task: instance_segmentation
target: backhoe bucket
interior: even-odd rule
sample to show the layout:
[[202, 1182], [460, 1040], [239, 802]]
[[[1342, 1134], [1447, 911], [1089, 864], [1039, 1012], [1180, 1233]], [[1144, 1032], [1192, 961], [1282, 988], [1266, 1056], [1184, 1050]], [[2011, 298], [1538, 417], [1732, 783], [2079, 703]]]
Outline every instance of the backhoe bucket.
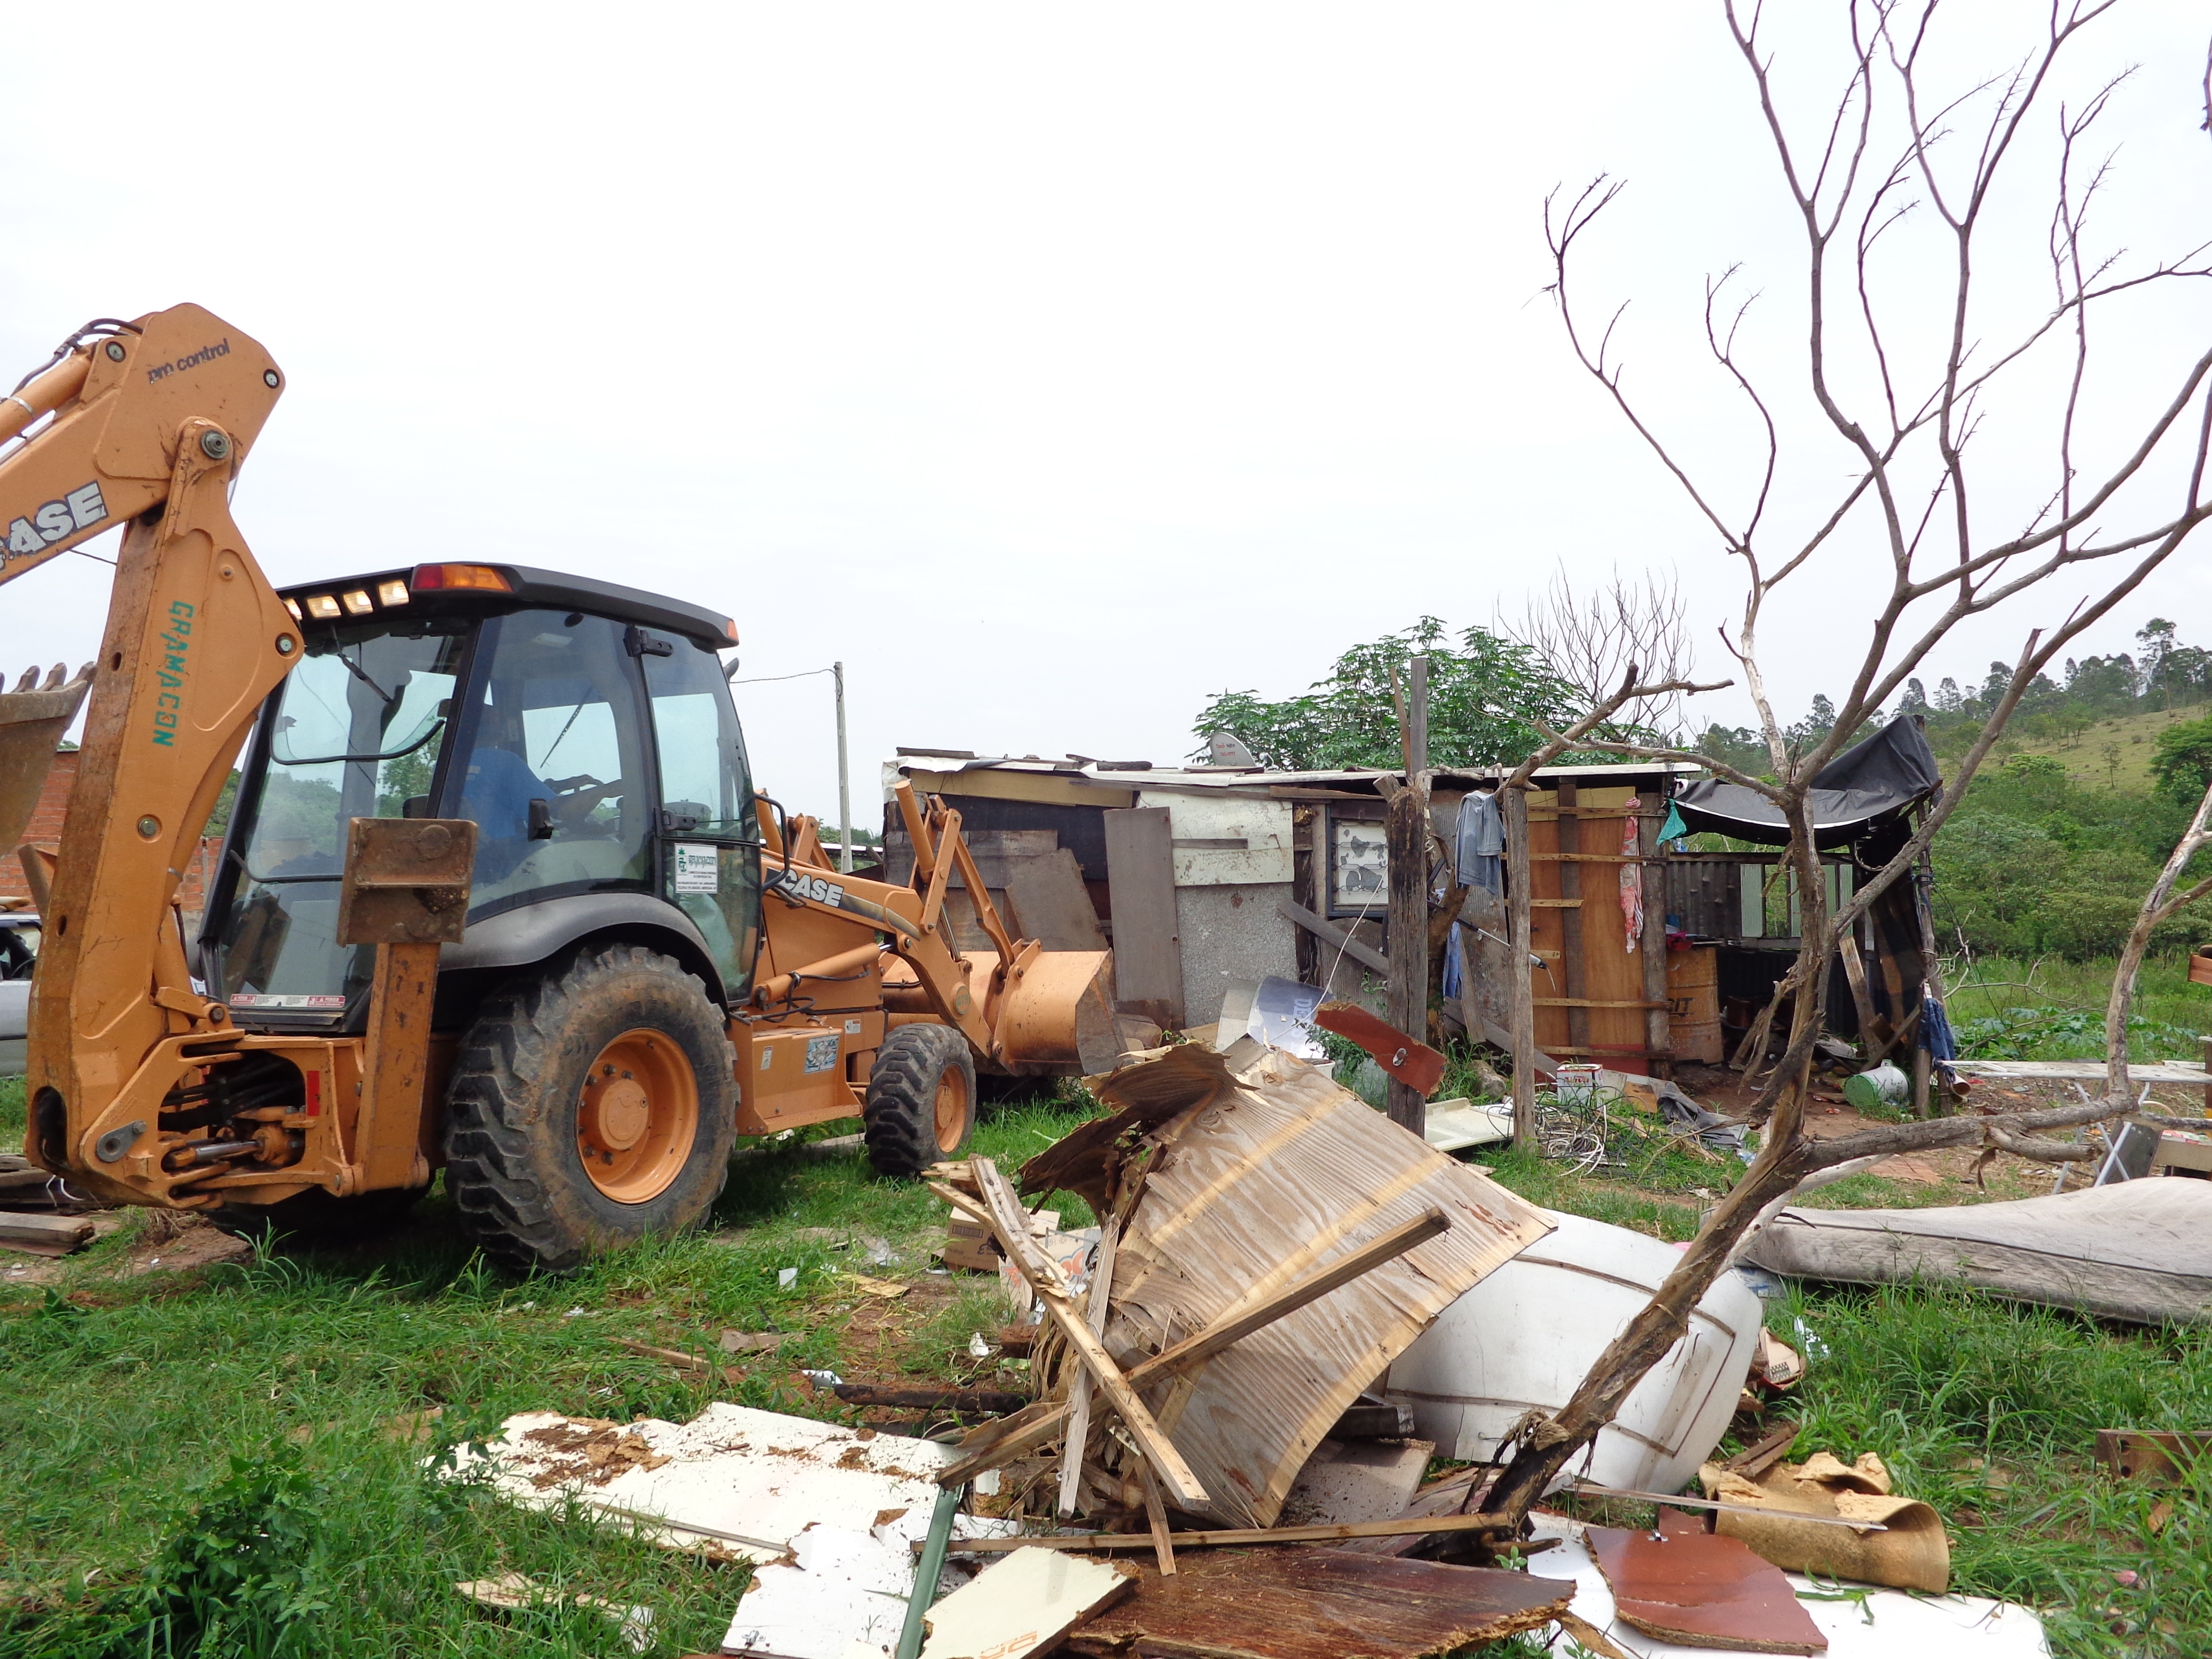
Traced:
[[1086, 1074], [1112, 1070], [1121, 1048], [1114, 1016], [1114, 986], [1111, 953], [1103, 951], [1041, 951], [1009, 978], [1004, 1013], [999, 1027], [1006, 1061], [1024, 1065], [1079, 1066]]
[[41, 683], [38, 669], [27, 671], [12, 690], [0, 692], [0, 857], [12, 857], [38, 805], [58, 745], [84, 700], [92, 681], [90, 664], [64, 683], [65, 667], [58, 664]]

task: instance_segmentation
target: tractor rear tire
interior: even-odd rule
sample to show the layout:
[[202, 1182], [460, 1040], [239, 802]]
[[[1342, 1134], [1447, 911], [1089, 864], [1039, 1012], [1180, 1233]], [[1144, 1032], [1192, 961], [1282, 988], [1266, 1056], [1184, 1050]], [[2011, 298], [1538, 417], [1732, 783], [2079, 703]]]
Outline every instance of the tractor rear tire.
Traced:
[[868, 1159], [878, 1174], [897, 1178], [915, 1178], [937, 1161], [959, 1158], [973, 1135], [977, 1094], [975, 1068], [966, 1039], [957, 1030], [944, 1025], [919, 1024], [894, 1027], [877, 1053], [862, 1105]]
[[461, 1045], [447, 1096], [447, 1186], [470, 1232], [494, 1261], [520, 1271], [568, 1272], [594, 1253], [687, 1229], [702, 1220], [724, 1185], [734, 1138], [738, 1088], [725, 1018], [699, 980], [671, 958], [636, 945], [584, 949], [545, 971], [513, 982], [487, 1000]]

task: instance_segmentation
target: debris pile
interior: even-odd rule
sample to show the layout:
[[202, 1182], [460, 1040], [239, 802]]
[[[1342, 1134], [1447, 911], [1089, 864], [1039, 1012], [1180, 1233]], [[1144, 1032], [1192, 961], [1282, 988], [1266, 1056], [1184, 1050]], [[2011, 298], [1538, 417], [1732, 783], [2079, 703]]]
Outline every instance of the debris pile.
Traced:
[[[1058, 1652], [1107, 1659], [1202, 1653], [1221, 1659], [1420, 1659], [1553, 1626], [1598, 1656], [1723, 1650], [1888, 1658], [1907, 1631], [1944, 1659], [2002, 1659], [2041, 1650], [2040, 1626], [2022, 1610], [1948, 1595], [1948, 1540], [1933, 1510], [1893, 1492], [1878, 1457], [1786, 1462], [1789, 1429], [1723, 1462], [1714, 1452], [1753, 1376], [1768, 1398], [1803, 1376], [1808, 1358], [1762, 1333], [1759, 1297], [1745, 1274], [1727, 1273], [1567, 1483], [1583, 1497], [1664, 1504], [1657, 1532], [1626, 1531], [1542, 1510], [1498, 1566], [1425, 1559], [1498, 1530], [1480, 1499], [1525, 1414], [1558, 1409], [1596, 1354], [1663, 1279], [1674, 1252], [1635, 1233], [1536, 1209], [1376, 1112], [1316, 1066], [1249, 1039], [1152, 1051], [1094, 1085], [1108, 1110], [1008, 1174], [982, 1157], [934, 1166], [929, 1182], [961, 1221], [945, 1253], [1006, 1277], [1036, 1322], [995, 1334], [1025, 1347], [1037, 1396], [819, 1382], [848, 1405], [915, 1394], [990, 1415], [951, 1444], [716, 1404], [685, 1425], [523, 1415], [461, 1462], [525, 1504], [578, 1504], [665, 1545], [756, 1564], [722, 1650], [750, 1659], [1016, 1659]], [[1035, 1204], [1076, 1194], [1099, 1219], [1086, 1237]], [[1802, 1572], [1858, 1580], [1832, 1599]], [[1695, 1475], [1705, 1498], [1671, 1497]], [[1464, 1466], [1427, 1478], [1437, 1455]]]

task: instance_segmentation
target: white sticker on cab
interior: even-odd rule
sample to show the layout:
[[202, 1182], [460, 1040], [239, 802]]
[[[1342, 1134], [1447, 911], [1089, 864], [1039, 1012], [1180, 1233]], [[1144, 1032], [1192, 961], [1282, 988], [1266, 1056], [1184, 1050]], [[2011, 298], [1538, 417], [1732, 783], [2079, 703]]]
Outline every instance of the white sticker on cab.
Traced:
[[711, 845], [678, 843], [672, 846], [674, 891], [679, 894], [717, 895], [719, 891], [719, 848]]

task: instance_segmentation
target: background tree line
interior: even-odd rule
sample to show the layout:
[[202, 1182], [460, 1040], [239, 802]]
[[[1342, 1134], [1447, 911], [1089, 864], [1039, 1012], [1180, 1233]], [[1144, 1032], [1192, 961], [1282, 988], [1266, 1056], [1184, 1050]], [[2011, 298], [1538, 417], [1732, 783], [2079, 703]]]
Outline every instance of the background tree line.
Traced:
[[[2004, 760], [1979, 775], [1934, 843], [1936, 922], [1943, 947], [1991, 954], [2093, 958], [2116, 953], [2152, 880], [2212, 775], [2212, 651], [2182, 642], [2173, 622], [2154, 617], [2136, 633], [2136, 652], [2065, 660], [2063, 679], [2039, 675], [2007, 731]], [[1200, 742], [1217, 730], [1235, 732], [1265, 766], [1291, 769], [1401, 766], [1399, 709], [1413, 654], [1430, 657], [1431, 763], [1439, 767], [1513, 765], [1541, 744], [1536, 723], [1563, 730], [1597, 702], [1582, 674], [1509, 631], [1470, 627], [1453, 635], [1437, 618], [1423, 617], [1413, 626], [1350, 648], [1304, 694], [1271, 701], [1250, 690], [1222, 692], [1206, 702], [1193, 726]], [[2004, 691], [2013, 668], [1997, 662], [1970, 689], [1946, 675], [1931, 693], [1911, 679], [1891, 715], [1919, 714], [1939, 759], [1962, 750]], [[1683, 744], [1756, 775], [1771, 775], [1772, 760], [1753, 731], [1714, 723]], [[2146, 783], [2106, 763], [2124, 751], [2118, 734], [2099, 740], [2101, 725], [2161, 713], [2180, 716], [2158, 732], [2128, 734], [2150, 748]], [[2212, 939], [2212, 904], [2177, 914], [2154, 936], [2157, 949], [2182, 949]], [[1785, 735], [1793, 755], [1806, 752], [1834, 728], [1833, 702], [1819, 694]], [[1625, 740], [1680, 741], [1684, 735], [1624, 729]]]

